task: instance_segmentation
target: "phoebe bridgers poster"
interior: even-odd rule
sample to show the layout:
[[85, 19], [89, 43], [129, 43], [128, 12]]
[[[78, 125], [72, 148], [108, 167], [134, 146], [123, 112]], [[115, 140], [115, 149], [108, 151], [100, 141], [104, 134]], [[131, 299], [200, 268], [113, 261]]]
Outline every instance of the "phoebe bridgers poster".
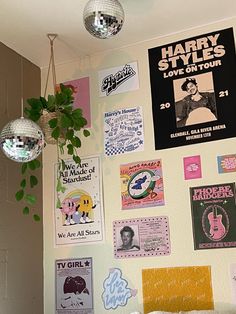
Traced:
[[190, 188], [190, 197], [192, 212], [193, 232], [195, 250], [206, 249], [236, 247], [236, 220], [235, 189], [235, 183], [223, 183], [220, 184], [196, 187]]
[[236, 126], [235, 122], [236, 108], [235, 104], [236, 100], [236, 65], [234, 37], [232, 28], [228, 28], [190, 38], [180, 41], [149, 49], [149, 56], [150, 76], [152, 99], [153, 116], [155, 139], [155, 149], [162, 149], [228, 138], [236, 136]]

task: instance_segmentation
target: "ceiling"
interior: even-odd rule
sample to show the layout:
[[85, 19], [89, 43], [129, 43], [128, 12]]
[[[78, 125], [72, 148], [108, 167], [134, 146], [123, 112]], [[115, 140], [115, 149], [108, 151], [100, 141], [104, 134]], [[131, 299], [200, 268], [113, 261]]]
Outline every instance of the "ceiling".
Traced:
[[236, 16], [236, 0], [164, 0], [120, 0], [125, 12], [125, 20], [124, 25], [120, 33], [113, 38], [107, 39], [98, 39], [91, 36], [85, 29], [83, 23], [83, 10], [88, 0], [0, 0], [0, 41], [28, 59], [40, 67], [44, 67], [48, 65], [50, 51], [49, 50], [49, 41], [46, 35], [48, 33], [57, 33], [58, 37], [54, 43], [55, 53], [55, 61], [57, 64], [74, 60], [80, 57], [82, 57], [106, 50], [124, 46], [149, 39], [167, 35], [173, 33]]

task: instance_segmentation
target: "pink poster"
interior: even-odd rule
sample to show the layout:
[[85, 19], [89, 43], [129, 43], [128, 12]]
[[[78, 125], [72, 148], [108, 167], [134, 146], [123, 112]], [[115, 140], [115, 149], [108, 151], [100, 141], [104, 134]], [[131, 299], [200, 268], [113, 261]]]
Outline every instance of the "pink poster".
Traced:
[[122, 209], [131, 209], [136, 208], [151, 207], [155, 206], [164, 205], [164, 199], [163, 180], [162, 171], [161, 160], [152, 160], [150, 161], [144, 161], [126, 164], [120, 166], [121, 193]]
[[202, 178], [201, 164], [201, 160], [200, 155], [196, 155], [198, 156], [185, 157], [183, 158], [184, 166], [184, 174], [185, 180], [193, 179]]
[[83, 112], [83, 116], [85, 117], [87, 121], [87, 126], [85, 127], [91, 127], [91, 121], [90, 102], [89, 83], [89, 77], [86, 77], [78, 79], [69, 81], [63, 83], [64, 85], [69, 86], [73, 89], [74, 103], [73, 105], [74, 109], [79, 108], [81, 108]]

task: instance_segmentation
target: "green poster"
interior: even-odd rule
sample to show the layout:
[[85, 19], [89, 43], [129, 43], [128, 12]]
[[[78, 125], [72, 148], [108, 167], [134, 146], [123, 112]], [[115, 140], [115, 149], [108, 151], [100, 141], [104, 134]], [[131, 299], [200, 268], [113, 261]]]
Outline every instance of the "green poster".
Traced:
[[236, 215], [235, 192], [235, 183], [225, 183], [221, 184], [196, 187], [190, 187], [190, 195], [192, 215], [193, 232], [194, 242], [194, 250], [205, 249], [235, 247], [236, 247]]

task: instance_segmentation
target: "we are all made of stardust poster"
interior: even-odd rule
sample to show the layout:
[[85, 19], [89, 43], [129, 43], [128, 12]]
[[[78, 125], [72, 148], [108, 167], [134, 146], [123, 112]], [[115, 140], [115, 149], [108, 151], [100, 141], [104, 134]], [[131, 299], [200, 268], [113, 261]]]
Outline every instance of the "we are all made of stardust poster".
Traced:
[[216, 31], [157, 47], [149, 49], [149, 61], [153, 116], [155, 139], [155, 149], [163, 149], [173, 147], [234, 137], [236, 136], [236, 126], [235, 122], [236, 108], [235, 104], [236, 102], [236, 62], [234, 37], [232, 28]]

